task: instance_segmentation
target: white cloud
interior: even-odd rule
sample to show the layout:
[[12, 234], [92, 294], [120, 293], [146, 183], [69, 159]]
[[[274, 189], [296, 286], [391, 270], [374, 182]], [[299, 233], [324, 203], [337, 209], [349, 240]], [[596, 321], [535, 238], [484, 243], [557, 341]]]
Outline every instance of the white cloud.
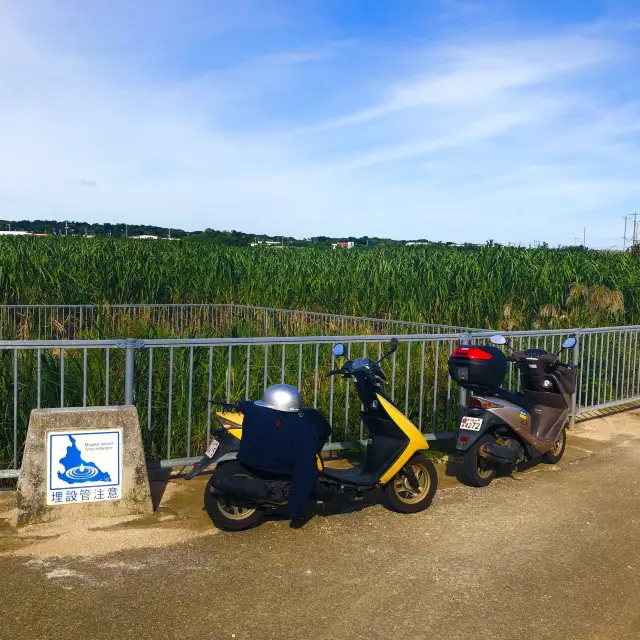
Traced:
[[420, 77], [396, 83], [387, 88], [387, 98], [378, 105], [331, 120], [318, 126], [319, 130], [356, 124], [395, 113], [423, 107], [457, 108], [496, 102], [504, 97], [507, 92], [550, 82], [558, 76], [566, 75], [609, 59], [615, 51], [614, 44], [601, 40], [576, 36], [570, 36], [551, 39], [500, 42], [492, 47], [483, 44], [470, 46], [446, 46], [435, 48], [431, 56], [435, 70]]

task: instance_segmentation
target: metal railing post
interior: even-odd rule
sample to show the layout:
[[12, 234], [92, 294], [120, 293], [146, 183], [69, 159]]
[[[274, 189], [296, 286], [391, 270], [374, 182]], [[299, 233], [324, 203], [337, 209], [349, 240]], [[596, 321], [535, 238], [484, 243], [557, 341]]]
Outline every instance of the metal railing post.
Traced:
[[138, 340], [132, 339], [127, 339], [125, 342], [125, 359], [124, 392], [124, 401], [125, 405], [134, 405], [134, 389], [135, 367], [135, 350], [140, 346]]
[[[576, 385], [574, 393], [572, 394], [571, 405], [571, 411], [570, 428], [575, 425], [576, 412], [577, 406], [578, 385], [576, 381]], [[576, 343], [573, 348], [572, 359], [572, 364], [579, 365], [579, 349], [580, 345], [581, 335], [579, 331], [575, 332]], [[576, 380], [578, 380], [577, 369], [575, 374]]]

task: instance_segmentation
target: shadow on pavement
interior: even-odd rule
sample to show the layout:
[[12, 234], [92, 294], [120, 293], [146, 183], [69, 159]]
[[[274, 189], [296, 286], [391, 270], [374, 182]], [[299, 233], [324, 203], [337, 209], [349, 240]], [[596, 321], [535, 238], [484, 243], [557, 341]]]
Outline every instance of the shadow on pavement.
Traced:
[[170, 469], [164, 469], [159, 471], [155, 471], [149, 478], [151, 497], [154, 511], [157, 511], [161, 503], [169, 482], [171, 474]]

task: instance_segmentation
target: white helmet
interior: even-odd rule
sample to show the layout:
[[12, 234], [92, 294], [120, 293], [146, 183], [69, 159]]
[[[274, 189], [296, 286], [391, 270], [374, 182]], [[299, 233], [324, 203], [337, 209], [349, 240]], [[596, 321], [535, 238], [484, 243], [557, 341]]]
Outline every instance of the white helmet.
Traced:
[[291, 385], [283, 384], [276, 384], [266, 389], [262, 399], [254, 403], [259, 406], [266, 407], [282, 412], [299, 412], [301, 409], [301, 398], [299, 390]]

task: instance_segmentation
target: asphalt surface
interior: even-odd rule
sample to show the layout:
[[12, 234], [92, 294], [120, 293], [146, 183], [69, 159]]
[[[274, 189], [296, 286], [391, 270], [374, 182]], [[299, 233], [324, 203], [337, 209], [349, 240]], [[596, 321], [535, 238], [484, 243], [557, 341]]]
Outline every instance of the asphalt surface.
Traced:
[[[524, 638], [637, 639], [640, 635], [640, 441], [627, 435], [605, 443], [572, 437], [573, 452], [557, 467], [543, 466], [499, 480], [484, 490], [448, 484], [427, 511], [413, 516], [395, 514], [379, 506], [365, 506], [356, 512], [320, 514], [301, 530], [290, 530], [285, 522], [271, 522], [243, 534], [212, 533], [157, 548], [129, 549], [104, 555], [60, 558], [14, 554], [24, 541], [0, 553], [2, 584], [0, 638], [58, 639], [122, 638], [285, 639], [501, 639]], [[160, 523], [141, 530], [153, 538]], [[194, 516], [199, 533], [206, 521]]]

